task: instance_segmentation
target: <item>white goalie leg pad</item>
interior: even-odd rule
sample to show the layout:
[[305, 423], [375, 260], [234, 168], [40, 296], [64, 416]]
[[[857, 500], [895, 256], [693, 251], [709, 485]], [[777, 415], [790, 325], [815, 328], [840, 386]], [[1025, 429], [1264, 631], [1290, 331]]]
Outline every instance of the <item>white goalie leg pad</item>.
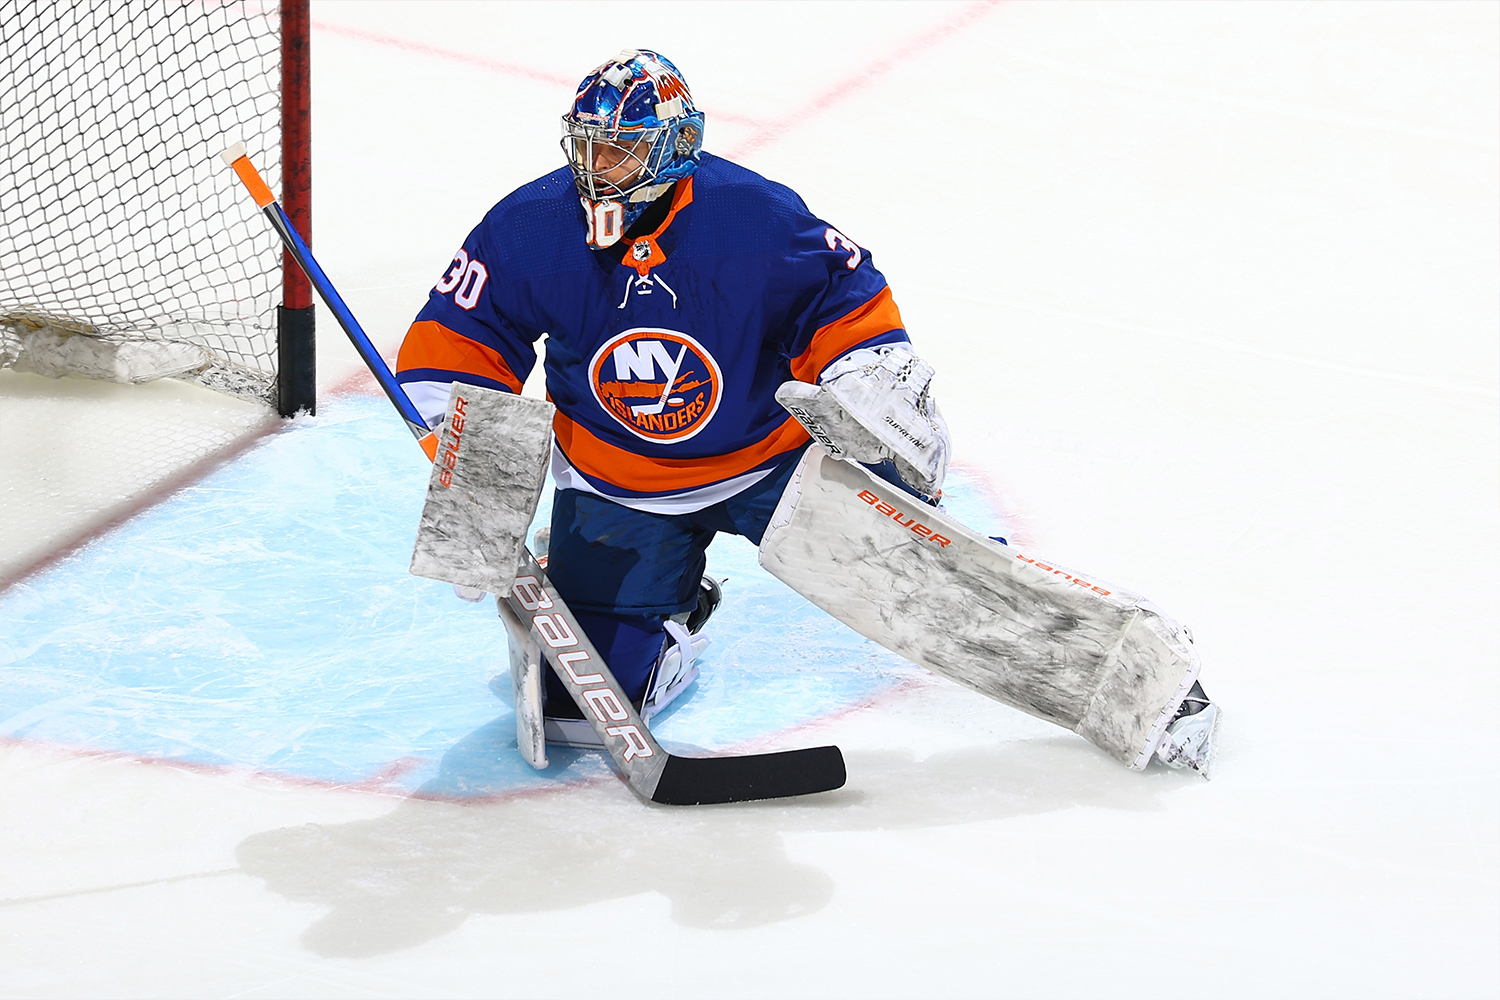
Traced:
[[827, 367], [818, 386], [792, 381], [779, 386], [775, 398], [833, 455], [872, 465], [890, 458], [902, 480], [928, 494], [938, 493], [945, 474], [949, 448], [948, 428], [928, 390], [935, 371], [903, 343], [877, 348], [857, 350]]
[[410, 571], [414, 574], [486, 593], [505, 594], [510, 590], [520, 563], [526, 534], [539, 500], [550, 455], [552, 404], [496, 390], [454, 383], [418, 530]]
[[1071, 729], [1132, 769], [1144, 769], [1200, 670], [1188, 633], [1143, 599], [1024, 555], [970, 530], [938, 509], [922, 504], [850, 462], [836, 460], [815, 444], [803, 455], [758, 550], [761, 565], [829, 614], [874, 641], [932, 671], [1035, 716]]
[[499, 614], [507, 629], [518, 748], [523, 758], [535, 769], [545, 769], [548, 765], [544, 727], [543, 686], [544, 682], [542, 655], [539, 644], [530, 636], [528, 626], [519, 620], [503, 598], [497, 598]]

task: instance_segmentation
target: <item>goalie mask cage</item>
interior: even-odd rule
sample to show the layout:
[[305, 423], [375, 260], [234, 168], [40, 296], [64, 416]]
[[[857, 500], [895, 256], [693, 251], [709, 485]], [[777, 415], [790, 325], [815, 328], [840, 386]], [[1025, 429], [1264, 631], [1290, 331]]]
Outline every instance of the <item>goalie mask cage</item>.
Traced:
[[310, 233], [310, 121], [307, 0], [263, 3], [202, 0], [76, 3], [69, 0], [0, 0], [0, 347], [0, 364], [48, 375], [79, 375], [133, 383], [170, 375], [266, 403], [285, 416], [314, 406], [312, 299], [306, 278], [268, 235], [263, 219], [222, 169], [218, 152], [237, 139], [259, 152], [290, 216], [303, 233]]

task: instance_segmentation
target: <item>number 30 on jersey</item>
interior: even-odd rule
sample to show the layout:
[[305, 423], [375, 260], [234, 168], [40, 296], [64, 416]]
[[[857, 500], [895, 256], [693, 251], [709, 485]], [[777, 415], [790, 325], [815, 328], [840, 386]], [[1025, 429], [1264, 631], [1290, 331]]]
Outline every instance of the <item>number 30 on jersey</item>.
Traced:
[[488, 271], [484, 264], [476, 259], [471, 259], [464, 249], [458, 249], [450, 267], [436, 285], [434, 289], [443, 294], [453, 293], [454, 303], [467, 311], [475, 308], [484, 285], [488, 278]]
[[825, 241], [830, 250], [836, 250], [842, 249], [850, 253], [846, 265], [850, 270], [857, 269], [860, 259], [861, 248], [846, 236], [832, 227], [828, 227], [825, 232]]

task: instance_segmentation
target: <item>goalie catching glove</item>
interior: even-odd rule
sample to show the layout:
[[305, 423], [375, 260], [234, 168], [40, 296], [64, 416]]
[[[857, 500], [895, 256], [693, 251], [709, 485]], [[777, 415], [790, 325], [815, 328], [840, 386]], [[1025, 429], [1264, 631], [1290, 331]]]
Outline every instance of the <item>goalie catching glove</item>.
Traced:
[[934, 368], [915, 356], [907, 343], [855, 350], [827, 367], [816, 385], [795, 381], [785, 383], [776, 390], [776, 398], [832, 456], [863, 463], [880, 475], [880, 465], [889, 461], [904, 484], [928, 502], [936, 502], [944, 476], [950, 447], [947, 426], [929, 392]]

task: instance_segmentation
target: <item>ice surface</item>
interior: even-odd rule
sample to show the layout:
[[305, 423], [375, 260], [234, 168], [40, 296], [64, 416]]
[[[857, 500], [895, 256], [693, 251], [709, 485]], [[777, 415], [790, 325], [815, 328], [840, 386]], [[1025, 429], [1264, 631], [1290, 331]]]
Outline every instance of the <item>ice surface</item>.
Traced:
[[87, 537], [104, 524], [133, 512], [195, 464], [235, 449], [265, 431], [273, 419], [263, 407], [170, 378], [136, 387], [82, 379], [55, 379], [6, 369], [0, 372], [0, 524], [0, 585], [21, 575], [70, 543]]
[[[552, 786], [557, 780], [600, 778], [609, 768], [599, 754], [559, 751], [547, 772], [532, 771], [515, 752], [513, 717], [497, 701], [487, 680], [505, 673], [495, 690], [509, 697], [504, 632], [492, 605], [460, 602], [448, 586], [406, 572], [429, 470], [383, 396], [336, 399], [318, 416], [299, 420], [240, 459], [123, 526], [86, 550], [0, 597], [0, 664], [8, 680], [0, 695], [0, 738], [284, 775], [336, 785], [464, 798]], [[711, 547], [710, 572], [730, 582], [698, 683], [652, 726], [664, 744], [696, 750], [770, 745], [778, 734], [870, 700], [920, 671], [833, 622], [760, 569], [750, 543], [725, 535]], [[958, 470], [949, 488], [952, 511], [997, 532], [1004, 528], [971, 477]], [[533, 528], [550, 518], [550, 486]]]
[[[794, 619], [733, 566], [721, 642], [700, 691], [660, 728], [684, 746], [839, 743], [850, 762], [847, 788], [803, 801], [678, 810], [646, 805], [580, 755], [557, 783], [507, 770], [508, 708], [485, 689], [503, 661], [489, 614], [403, 576], [416, 509], [400, 510], [403, 469], [421, 497], [421, 464], [376, 400], [340, 402], [209, 480], [0, 600], [8, 737], [0, 758], [0, 996], [1082, 996], [1495, 997], [1500, 985], [1500, 340], [1500, 9], [1492, 4], [319, 4], [314, 5], [316, 249], [347, 300], [388, 353], [460, 239], [503, 192], [558, 165], [556, 120], [581, 73], [627, 44], [659, 47], [682, 66], [709, 115], [705, 146], [796, 188], [816, 211], [874, 252], [935, 381], [958, 455], [1020, 545], [1144, 594], [1194, 630], [1208, 688], [1226, 710], [1220, 767], [1212, 783], [1157, 767], [1131, 774], [1069, 734], [876, 657], [855, 659], [811, 619]], [[325, 469], [279, 460], [260, 479], [293, 486], [269, 513], [208, 489], [305, 445]], [[326, 322], [318, 361], [325, 388], [356, 369]], [[758, 650], [774, 639], [820, 668], [767, 667]], [[207, 634], [222, 652], [216, 664], [177, 655]], [[371, 637], [410, 656], [370, 667]]]

